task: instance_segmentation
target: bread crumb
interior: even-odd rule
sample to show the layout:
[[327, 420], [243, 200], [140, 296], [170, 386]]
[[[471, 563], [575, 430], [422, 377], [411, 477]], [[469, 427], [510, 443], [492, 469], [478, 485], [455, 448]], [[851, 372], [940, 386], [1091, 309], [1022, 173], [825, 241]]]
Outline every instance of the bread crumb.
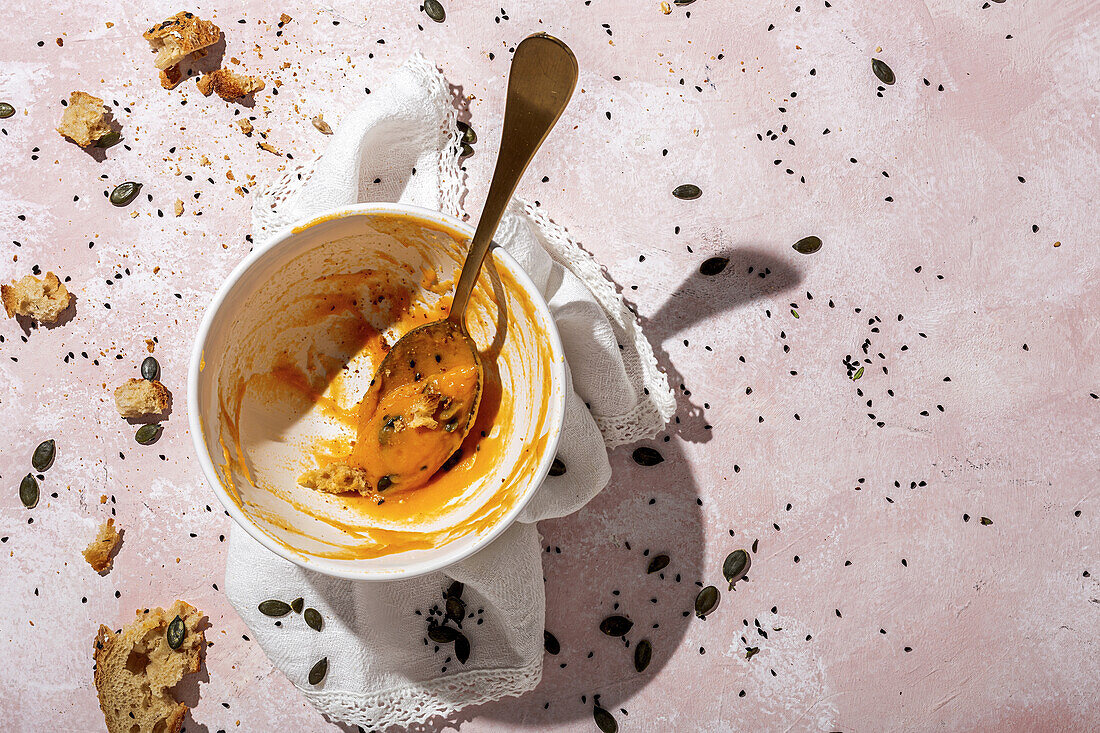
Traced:
[[26, 316], [42, 324], [52, 324], [58, 321], [62, 313], [69, 307], [71, 296], [66, 287], [52, 271], [48, 271], [43, 279], [28, 275], [10, 285], [0, 285], [0, 297], [8, 317]]
[[181, 12], [147, 30], [143, 35], [157, 55], [154, 63], [157, 69], [164, 71], [176, 65], [187, 56], [201, 49], [215, 44], [221, 36], [221, 31], [214, 23], [202, 20], [191, 12]]
[[155, 350], [156, 342], [152, 339], [145, 339], [145, 342], [148, 353], [152, 354]]
[[203, 166], [210, 166], [212, 162], [208, 159], [206, 155], [202, 155], [200, 161], [200, 165]]
[[239, 119], [236, 123], [244, 134], [250, 137], [254, 129], [252, 123], [247, 119]]
[[182, 199], [177, 199], [174, 204], [174, 213], [176, 217], [180, 217], [183, 213], [184, 209], [184, 205]]
[[82, 147], [88, 147], [104, 135], [110, 131], [110, 112], [105, 107], [102, 99], [81, 91], [73, 91], [70, 95], [69, 103], [56, 130], [62, 135]]
[[[170, 691], [185, 675], [197, 672], [200, 667], [202, 650], [208, 645], [203, 632], [203, 613], [180, 599], [168, 609], [139, 609], [135, 620], [117, 634], [105, 625], [100, 626], [93, 643], [94, 683], [108, 733], [156, 732], [161, 733], [179, 733], [187, 709], [186, 705], [175, 700]], [[183, 636], [177, 649], [171, 649], [166, 633], [177, 616], [183, 624]]]
[[120, 541], [121, 535], [114, 527], [114, 518], [110, 518], [99, 527], [96, 537], [89, 544], [83, 553], [85, 559], [98, 574], [109, 569], [112, 563], [111, 556]]
[[373, 500], [377, 503], [381, 503], [382, 497], [370, 484], [365, 470], [339, 463], [335, 463], [322, 468], [308, 470], [299, 477], [298, 483], [302, 486], [323, 492], [336, 494], [351, 492], [356, 492]]
[[292, 17], [285, 13], [280, 14], [280, 23], [284, 25], [292, 21]]
[[131, 378], [117, 388], [114, 393], [116, 408], [122, 418], [138, 418], [165, 412], [169, 405], [170, 393], [160, 381]]
[[104, 504], [106, 503], [108, 498], [106, 494], [101, 494], [99, 501], [100, 504]]
[[265, 88], [264, 80], [260, 77], [242, 75], [225, 68], [220, 68], [202, 76], [197, 83], [199, 91], [205, 96], [215, 93], [224, 100], [231, 101], [250, 95]]
[[259, 148], [274, 154], [277, 155], [282, 155], [278, 150], [266, 142], [259, 142], [257, 144]]

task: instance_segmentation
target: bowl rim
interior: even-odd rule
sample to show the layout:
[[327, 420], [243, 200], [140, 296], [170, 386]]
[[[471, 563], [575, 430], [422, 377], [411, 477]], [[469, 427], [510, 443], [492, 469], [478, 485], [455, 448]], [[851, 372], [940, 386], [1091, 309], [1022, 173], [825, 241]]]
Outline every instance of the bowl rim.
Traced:
[[506, 249], [494, 245], [493, 252], [503, 262], [548, 326], [545, 330], [551, 349], [550, 371], [552, 395], [555, 387], [560, 396], [556, 411], [552, 403], [547, 446], [539, 465], [530, 480], [530, 487], [500, 520], [462, 550], [441, 553], [434, 559], [415, 562], [397, 569], [384, 570], [352, 569], [338, 561], [291, 550], [259, 528], [229, 496], [219, 478], [206, 445], [202, 423], [199, 417], [199, 380], [205, 347], [212, 326], [230, 294], [245, 274], [269, 253], [292, 242], [301, 233], [327, 221], [365, 215], [389, 214], [407, 216], [463, 234], [468, 239], [473, 237], [474, 227], [450, 215], [420, 206], [391, 202], [371, 202], [338, 207], [300, 220], [282, 228], [252, 250], [226, 277], [206, 307], [193, 343], [188, 368], [187, 396], [188, 418], [193, 444], [205, 479], [230, 517], [254, 539], [270, 551], [302, 568], [334, 577], [366, 581], [404, 580], [444, 569], [484, 549], [513, 524], [544, 481], [555, 458], [564, 420], [568, 387], [563, 345], [555, 322], [543, 295], [526, 272]]

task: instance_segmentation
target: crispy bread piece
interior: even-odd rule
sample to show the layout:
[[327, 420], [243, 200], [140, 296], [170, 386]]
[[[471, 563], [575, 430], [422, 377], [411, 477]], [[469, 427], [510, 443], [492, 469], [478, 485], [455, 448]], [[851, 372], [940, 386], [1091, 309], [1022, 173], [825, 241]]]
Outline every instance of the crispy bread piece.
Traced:
[[158, 76], [161, 86], [166, 89], [173, 89], [183, 78], [182, 72], [179, 64], [160, 71]]
[[164, 412], [169, 406], [169, 391], [160, 381], [131, 378], [117, 388], [114, 393], [116, 407], [120, 415], [124, 418], [137, 418]]
[[215, 92], [220, 97], [228, 101], [234, 100], [264, 89], [266, 85], [261, 77], [242, 75], [225, 68], [220, 68], [202, 76], [197, 83], [198, 90], [206, 97]]
[[322, 468], [309, 470], [299, 477], [298, 482], [302, 486], [323, 492], [336, 494], [350, 492], [356, 492], [373, 500], [379, 504], [383, 496], [371, 486], [367, 479], [367, 472], [362, 469], [339, 463], [334, 463]]
[[111, 112], [104, 106], [104, 100], [81, 91], [72, 91], [59, 125], [56, 129], [60, 134], [82, 147], [88, 147], [111, 130], [110, 125]]
[[83, 556], [96, 572], [102, 572], [111, 566], [111, 555], [121, 539], [121, 534], [114, 528], [114, 518], [109, 518], [99, 528], [96, 536], [83, 552]]
[[[162, 608], [137, 610], [137, 619], [117, 634], [101, 624], [94, 642], [94, 682], [109, 733], [179, 733], [187, 707], [173, 698], [169, 690], [185, 675], [199, 671], [201, 651], [206, 645], [204, 634], [200, 627], [204, 614], [188, 604], [178, 599], [167, 611]], [[168, 643], [167, 630], [177, 614], [182, 619], [186, 630], [178, 649], [172, 649]]]
[[202, 20], [191, 12], [181, 12], [147, 30], [143, 35], [157, 54], [154, 63], [157, 69], [164, 71], [176, 65], [187, 56], [201, 49], [215, 44], [221, 36], [221, 30], [212, 22]]
[[27, 316], [43, 324], [51, 324], [57, 321], [70, 303], [71, 294], [52, 271], [48, 271], [43, 279], [28, 275], [10, 285], [0, 285], [0, 297], [8, 317]]

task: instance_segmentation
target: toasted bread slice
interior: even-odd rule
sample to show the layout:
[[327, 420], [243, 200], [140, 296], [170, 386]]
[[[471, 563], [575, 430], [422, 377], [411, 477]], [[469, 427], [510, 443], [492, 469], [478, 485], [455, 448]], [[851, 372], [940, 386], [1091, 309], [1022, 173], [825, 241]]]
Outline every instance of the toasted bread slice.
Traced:
[[[169, 690], [185, 675], [199, 671], [202, 651], [206, 643], [201, 625], [204, 614], [185, 602], [178, 600], [167, 610], [161, 608], [138, 610], [136, 620], [116, 634], [102, 624], [94, 641], [94, 681], [108, 733], [179, 733], [187, 707], [173, 698]], [[178, 615], [186, 630], [178, 648], [172, 650], [167, 637], [169, 626]]]
[[187, 56], [201, 49], [216, 44], [221, 35], [220, 29], [212, 22], [202, 20], [191, 12], [181, 12], [147, 30], [143, 35], [157, 54], [154, 63], [157, 69], [164, 71], [176, 65]]
[[42, 324], [51, 324], [57, 321], [70, 303], [71, 297], [69, 292], [52, 271], [48, 271], [43, 279], [28, 275], [10, 285], [0, 285], [0, 297], [8, 317], [25, 316], [33, 319]]
[[120, 415], [124, 418], [137, 418], [162, 413], [169, 407], [169, 391], [160, 381], [131, 378], [117, 388], [114, 393], [116, 407]]
[[225, 68], [220, 68], [202, 76], [197, 83], [198, 90], [206, 97], [215, 92], [220, 97], [228, 101], [234, 100], [264, 89], [265, 83], [262, 77], [242, 75]]
[[114, 528], [114, 518], [109, 518], [99, 528], [96, 536], [82, 553], [84, 557], [96, 572], [102, 572], [110, 567], [112, 554], [121, 539], [121, 534]]
[[87, 147], [112, 130], [110, 124], [111, 112], [105, 107], [102, 99], [81, 91], [72, 91], [60, 123], [56, 129], [60, 134], [82, 147]]

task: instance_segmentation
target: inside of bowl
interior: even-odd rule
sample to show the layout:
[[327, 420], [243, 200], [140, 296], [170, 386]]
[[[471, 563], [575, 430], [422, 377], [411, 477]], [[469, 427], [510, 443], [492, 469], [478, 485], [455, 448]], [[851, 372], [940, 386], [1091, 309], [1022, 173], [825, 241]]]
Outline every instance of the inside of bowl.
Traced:
[[472, 546], [513, 515], [539, 479], [560, 398], [551, 376], [553, 360], [544, 312], [535, 306], [517, 281], [514, 260], [490, 255], [467, 311], [467, 328], [479, 348], [486, 373], [482, 406], [457, 462], [422, 488], [386, 497], [381, 506], [356, 494], [327, 494], [298, 485], [304, 472], [347, 455], [355, 435], [355, 408], [389, 345], [414, 326], [444, 317], [467, 244], [461, 234], [437, 223], [391, 212], [336, 217], [313, 224], [257, 257], [222, 302], [205, 341], [198, 387], [200, 415], [206, 448], [225, 492], [253, 524], [304, 563], [318, 562], [372, 575], [404, 573]]

